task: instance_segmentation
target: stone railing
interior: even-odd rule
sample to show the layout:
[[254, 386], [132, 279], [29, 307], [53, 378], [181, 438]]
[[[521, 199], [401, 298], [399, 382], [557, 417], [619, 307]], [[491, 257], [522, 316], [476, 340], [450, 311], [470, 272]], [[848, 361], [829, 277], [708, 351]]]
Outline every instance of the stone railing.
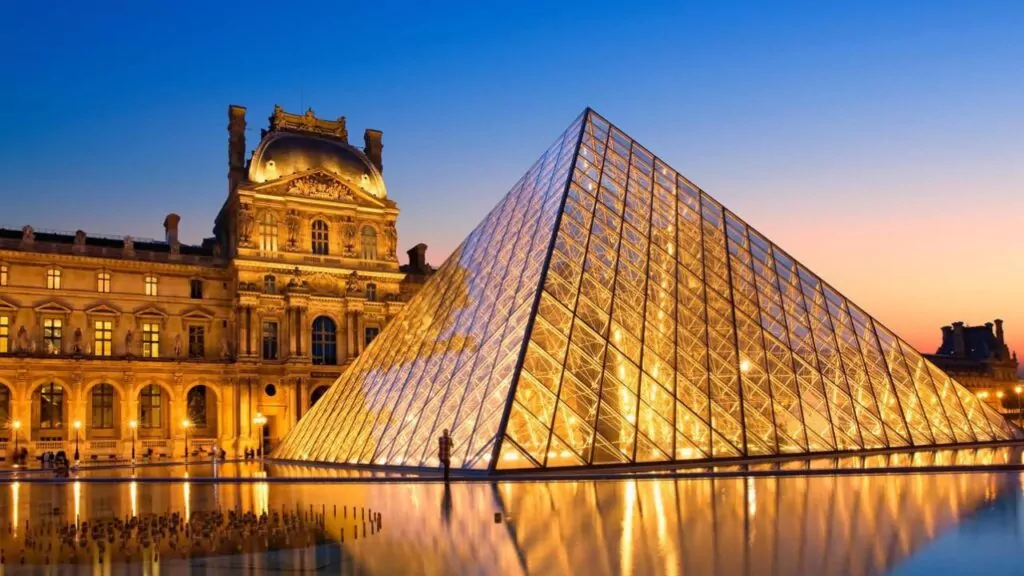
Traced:
[[119, 440], [92, 440], [89, 444], [89, 451], [102, 451], [106, 452], [110, 451], [114, 451], [118, 450]]
[[58, 452], [65, 449], [66, 445], [65, 441], [49, 441], [35, 441], [35, 451], [49, 451]]
[[[124, 247], [114, 246], [106, 246], [86, 245], [84, 251], [75, 249], [74, 244], [37, 241], [32, 242], [28, 248], [31, 252], [54, 254], [81, 255], [103, 258], [126, 258]], [[168, 252], [133, 249], [131, 259], [148, 261], [196, 264], [213, 264], [224, 260], [210, 256], [191, 254], [181, 254], [173, 255]], [[23, 250], [22, 239], [2, 238], [0, 242], [0, 249]]]

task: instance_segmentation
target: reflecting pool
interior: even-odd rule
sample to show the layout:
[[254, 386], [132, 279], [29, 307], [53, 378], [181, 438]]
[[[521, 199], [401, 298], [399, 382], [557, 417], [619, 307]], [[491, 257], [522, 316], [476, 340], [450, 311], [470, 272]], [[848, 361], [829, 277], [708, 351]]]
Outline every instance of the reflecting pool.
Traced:
[[0, 485], [0, 543], [3, 574], [34, 573], [47, 566], [61, 572], [89, 566], [100, 573], [219, 572], [241, 573], [316, 572], [351, 574], [667, 574], [787, 575], [796, 574], [1020, 574], [1022, 479], [1015, 471], [936, 474], [859, 475], [453, 483], [449, 490], [433, 482], [346, 483], [224, 482], [73, 481], [65, 483], [17, 481]]

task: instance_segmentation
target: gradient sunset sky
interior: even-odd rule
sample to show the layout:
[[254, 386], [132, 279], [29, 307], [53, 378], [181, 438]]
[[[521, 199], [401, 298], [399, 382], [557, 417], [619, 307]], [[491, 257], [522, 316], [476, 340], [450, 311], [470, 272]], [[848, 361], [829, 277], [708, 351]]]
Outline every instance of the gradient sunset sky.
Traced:
[[450, 3], [443, 7], [399, 2], [174, 2], [5, 2], [0, 8], [0, 196], [0, 225], [160, 238], [164, 214], [180, 213], [184, 240], [196, 243], [209, 234], [226, 192], [227, 104], [248, 106], [250, 151], [276, 102], [292, 112], [311, 107], [322, 117], [347, 116], [351, 138], [360, 145], [363, 127], [383, 129], [385, 180], [400, 209], [400, 248], [426, 242], [430, 261], [438, 265], [584, 107], [592, 106], [925, 353], [937, 348], [941, 326], [960, 319], [973, 325], [1003, 317], [1012, 348], [1024, 353], [1024, 2], [890, 2], [636, 2]]

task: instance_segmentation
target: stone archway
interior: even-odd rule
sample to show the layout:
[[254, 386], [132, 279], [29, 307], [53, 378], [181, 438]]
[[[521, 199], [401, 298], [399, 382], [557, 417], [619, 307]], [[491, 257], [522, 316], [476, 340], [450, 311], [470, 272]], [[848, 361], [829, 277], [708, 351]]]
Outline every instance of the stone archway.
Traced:
[[317, 387], [311, 392], [310, 397], [309, 408], [311, 409], [326, 393], [330, 387], [329, 385], [322, 385]]
[[219, 400], [215, 388], [206, 384], [200, 383], [192, 386], [187, 390], [185, 400], [185, 413], [191, 425], [190, 434], [196, 438], [203, 438], [214, 439], [218, 438], [219, 428]]

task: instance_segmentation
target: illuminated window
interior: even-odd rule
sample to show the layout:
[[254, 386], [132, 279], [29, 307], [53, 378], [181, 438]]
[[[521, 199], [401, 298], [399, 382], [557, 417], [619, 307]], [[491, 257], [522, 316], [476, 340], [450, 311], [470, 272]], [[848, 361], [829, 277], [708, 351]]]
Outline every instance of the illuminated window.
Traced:
[[102, 271], [97, 274], [97, 291], [101, 293], [109, 293], [111, 289], [111, 273], [104, 271]]
[[45, 318], [43, 321], [43, 338], [45, 351], [50, 354], [57, 354], [61, 352], [62, 348], [62, 328], [63, 326], [62, 319], [52, 318]]
[[190, 299], [203, 299], [203, 281], [200, 279], [190, 279]]
[[321, 255], [329, 255], [329, 233], [327, 223], [322, 220], [315, 220], [312, 224], [312, 250], [314, 254]]
[[114, 396], [115, 392], [113, 386], [107, 383], [101, 383], [93, 388], [91, 392], [92, 416], [91, 427], [95, 429], [113, 429], [114, 403]]
[[276, 252], [278, 248], [278, 228], [276, 220], [272, 213], [268, 212], [263, 215], [259, 227], [260, 248], [261, 252], [270, 253]]
[[58, 290], [62, 288], [62, 272], [60, 269], [51, 267], [47, 271], [47, 289]]
[[274, 321], [263, 321], [262, 332], [263, 337], [262, 344], [262, 355], [263, 359], [274, 360], [278, 358], [278, 323]]
[[139, 424], [141, 428], [152, 429], [160, 428], [162, 424], [162, 392], [158, 385], [154, 384], [149, 384], [140, 391], [139, 414]]
[[369, 226], [364, 226], [361, 233], [362, 245], [362, 258], [368, 260], [373, 260], [377, 259], [377, 240], [375, 230]]
[[368, 283], [366, 286], [366, 299], [369, 301], [376, 301], [376, 292], [377, 286], [373, 283]]
[[112, 321], [108, 320], [98, 320], [94, 322], [94, 354], [98, 356], [110, 356], [112, 353]]
[[148, 296], [158, 296], [158, 278], [153, 275], [146, 275], [144, 279], [145, 293]]
[[380, 329], [379, 327], [365, 327], [365, 345], [369, 346], [375, 338], [379, 335]]
[[64, 394], [62, 386], [51, 382], [42, 386], [39, 392], [40, 398], [39, 406], [40, 414], [39, 427], [43, 429], [61, 429], [63, 425]]
[[324, 316], [320, 316], [315, 319], [313, 323], [312, 336], [312, 360], [314, 365], [333, 365], [337, 364], [337, 350], [336, 327], [334, 322], [331, 318]]
[[188, 326], [189, 345], [188, 354], [190, 358], [203, 358], [205, 355], [205, 330], [203, 326]]
[[5, 264], [0, 264], [0, 286], [7, 286], [8, 282], [8, 266]]
[[7, 353], [10, 349], [9, 341], [10, 335], [10, 318], [7, 316], [0, 316], [0, 353]]
[[264, 291], [268, 294], [272, 294], [276, 293], [276, 278], [272, 275], [266, 275], [264, 278]]
[[149, 357], [154, 358], [159, 357], [160, 337], [160, 329], [158, 323], [142, 323], [142, 330], [143, 334], [142, 343], [143, 348], [142, 352], [144, 357]]

